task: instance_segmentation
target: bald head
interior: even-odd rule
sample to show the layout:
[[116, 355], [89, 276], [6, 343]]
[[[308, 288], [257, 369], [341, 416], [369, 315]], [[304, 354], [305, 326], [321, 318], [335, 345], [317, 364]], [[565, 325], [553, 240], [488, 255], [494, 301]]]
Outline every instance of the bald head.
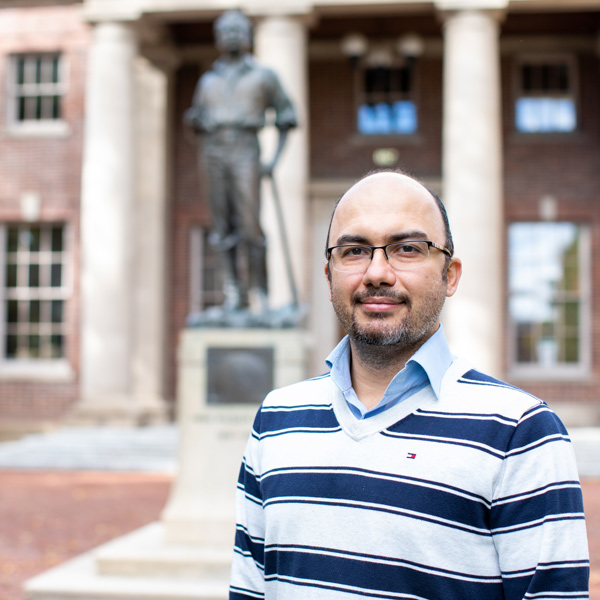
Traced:
[[441, 230], [440, 238], [432, 241], [443, 244], [453, 255], [454, 247], [446, 209], [438, 196], [416, 179], [398, 171], [381, 171], [368, 174], [352, 186], [338, 201], [335, 206], [331, 218], [326, 243], [326, 248], [337, 243], [336, 239], [332, 239], [332, 228], [340, 216], [338, 212], [346, 206], [363, 206], [367, 214], [383, 220], [401, 206], [428, 207], [431, 212], [431, 226], [440, 226]]

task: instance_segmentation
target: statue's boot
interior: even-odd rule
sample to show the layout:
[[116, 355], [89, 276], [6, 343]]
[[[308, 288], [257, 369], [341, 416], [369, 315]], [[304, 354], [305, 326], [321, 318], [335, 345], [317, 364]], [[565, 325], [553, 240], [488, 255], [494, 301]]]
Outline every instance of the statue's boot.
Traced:
[[224, 284], [224, 292], [225, 298], [223, 306], [226, 312], [230, 312], [240, 310], [243, 308], [244, 304], [241, 290], [234, 280], [233, 278], [226, 278]]
[[268, 295], [267, 290], [262, 287], [257, 287], [252, 288], [249, 293], [252, 308], [254, 313], [264, 314], [270, 311]]

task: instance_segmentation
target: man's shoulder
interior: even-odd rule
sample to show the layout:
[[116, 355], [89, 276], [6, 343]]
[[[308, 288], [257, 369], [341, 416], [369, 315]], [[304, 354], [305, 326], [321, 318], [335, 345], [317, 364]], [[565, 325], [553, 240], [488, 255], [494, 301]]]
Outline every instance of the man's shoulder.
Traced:
[[329, 372], [325, 374], [276, 389], [269, 393], [263, 403], [263, 409], [273, 409], [279, 407], [286, 408], [299, 407], [307, 405], [322, 406], [330, 405], [329, 393], [331, 384], [331, 378]]
[[461, 411], [479, 413], [487, 413], [491, 412], [504, 415], [510, 418], [517, 419], [530, 410], [545, 405], [544, 401], [518, 387], [483, 372], [472, 366], [465, 360], [457, 359], [447, 371], [443, 384], [443, 399], [455, 406], [459, 406]]

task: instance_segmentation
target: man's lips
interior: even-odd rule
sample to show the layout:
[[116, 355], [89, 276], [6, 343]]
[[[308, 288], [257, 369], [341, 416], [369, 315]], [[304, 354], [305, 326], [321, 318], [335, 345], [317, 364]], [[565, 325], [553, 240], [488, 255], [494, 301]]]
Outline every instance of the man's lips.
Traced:
[[399, 306], [408, 302], [403, 298], [397, 298], [386, 296], [368, 296], [366, 297], [358, 298], [357, 302], [361, 305], [364, 310], [376, 312], [384, 312], [394, 310]]

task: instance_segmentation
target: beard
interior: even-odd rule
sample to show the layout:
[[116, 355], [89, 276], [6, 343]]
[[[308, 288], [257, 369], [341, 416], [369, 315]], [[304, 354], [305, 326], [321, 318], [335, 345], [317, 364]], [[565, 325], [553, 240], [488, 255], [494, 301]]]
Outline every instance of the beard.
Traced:
[[[436, 290], [432, 290], [432, 294], [422, 301], [419, 306], [414, 306], [411, 299], [408, 295], [395, 293], [387, 289], [381, 289], [368, 292], [357, 292], [351, 296], [350, 305], [344, 304], [337, 293], [332, 288], [332, 301], [334, 310], [340, 323], [352, 340], [361, 345], [384, 347], [394, 346], [398, 348], [407, 349], [415, 348], [419, 346], [434, 333], [445, 301], [445, 286], [439, 286]], [[372, 297], [389, 298], [395, 302], [402, 303], [406, 310], [406, 314], [402, 317], [384, 312], [370, 312], [368, 316], [363, 316], [360, 321], [359, 308], [362, 301]]]

